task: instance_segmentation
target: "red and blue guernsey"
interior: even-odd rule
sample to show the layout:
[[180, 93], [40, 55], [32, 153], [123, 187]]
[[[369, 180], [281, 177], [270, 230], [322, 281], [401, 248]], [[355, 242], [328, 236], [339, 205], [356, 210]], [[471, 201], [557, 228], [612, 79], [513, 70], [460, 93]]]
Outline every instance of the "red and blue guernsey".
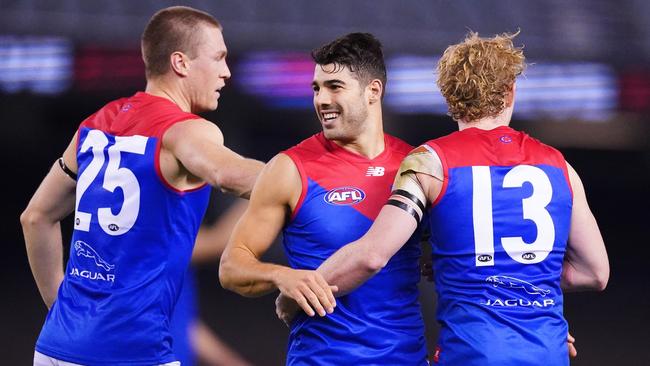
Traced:
[[36, 346], [39, 352], [58, 359], [86, 365], [157, 365], [175, 361], [169, 329], [170, 318], [183, 282], [197, 232], [207, 206], [210, 189], [206, 186], [190, 191], [179, 191], [168, 185], [160, 173], [159, 158], [162, 136], [169, 127], [179, 122], [200, 117], [182, 111], [170, 101], [144, 93], [111, 102], [83, 122], [78, 131], [77, 151], [78, 175], [73, 235], [66, 273], [56, 301], [48, 314]]
[[466, 129], [426, 143], [425, 147], [433, 149], [441, 159], [444, 170], [444, 184], [441, 192], [429, 211], [432, 251], [438, 296], [437, 316], [441, 326], [438, 347], [433, 361], [440, 365], [486, 366], [555, 365], [569, 365], [566, 341], [568, 329], [563, 313], [563, 298], [560, 286], [562, 266], [570, 225], [573, 198], [566, 163], [561, 153], [521, 132], [502, 126], [492, 130]]
[[[384, 269], [366, 283], [348, 295], [338, 298], [334, 313], [323, 317], [309, 317], [301, 312], [292, 323], [288, 348], [287, 365], [427, 365], [423, 322], [418, 301], [419, 263], [420, 254], [419, 235], [415, 235], [390, 261]], [[359, 238], [367, 231], [390, 195], [392, 183], [401, 161], [412, 147], [395, 137], [385, 136], [385, 150], [373, 160], [346, 150], [326, 139], [321, 132], [285, 152], [297, 166], [302, 180], [302, 193], [291, 220], [283, 231], [284, 247], [291, 267], [301, 269], [315, 269], [342, 246]]]

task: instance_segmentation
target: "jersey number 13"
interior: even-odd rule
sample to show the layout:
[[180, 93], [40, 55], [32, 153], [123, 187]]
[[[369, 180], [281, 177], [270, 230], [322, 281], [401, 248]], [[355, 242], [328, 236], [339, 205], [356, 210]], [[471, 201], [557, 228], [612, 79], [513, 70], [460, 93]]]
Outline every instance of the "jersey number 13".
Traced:
[[[551, 201], [553, 193], [551, 182], [545, 172], [538, 167], [527, 165], [520, 165], [513, 168], [505, 174], [502, 186], [496, 189], [522, 187], [525, 182], [529, 182], [532, 186], [532, 195], [513, 204], [521, 204], [523, 209], [523, 219], [531, 220], [537, 227], [537, 236], [532, 243], [526, 243], [521, 236], [501, 237], [501, 244], [506, 253], [514, 260], [520, 263], [527, 264], [539, 263], [545, 259], [552, 250], [555, 239], [555, 229], [551, 215], [546, 208]], [[492, 182], [489, 166], [472, 166], [473, 186], [473, 221], [475, 245], [475, 260], [476, 266], [494, 266], [494, 232], [493, 219]]]

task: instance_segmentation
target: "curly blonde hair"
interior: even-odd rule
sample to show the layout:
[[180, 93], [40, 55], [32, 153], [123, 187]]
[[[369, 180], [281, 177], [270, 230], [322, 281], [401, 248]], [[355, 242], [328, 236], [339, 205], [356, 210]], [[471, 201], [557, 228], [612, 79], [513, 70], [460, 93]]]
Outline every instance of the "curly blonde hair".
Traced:
[[470, 32], [463, 42], [448, 47], [439, 61], [437, 66], [438, 76], [437, 84], [448, 105], [449, 114], [454, 120], [470, 122], [487, 117], [494, 117], [505, 109], [506, 95], [511, 88], [517, 76], [525, 70], [525, 58], [522, 48], [514, 47], [512, 40], [519, 32], [512, 34], [506, 33], [490, 38], [482, 38], [475, 32]]

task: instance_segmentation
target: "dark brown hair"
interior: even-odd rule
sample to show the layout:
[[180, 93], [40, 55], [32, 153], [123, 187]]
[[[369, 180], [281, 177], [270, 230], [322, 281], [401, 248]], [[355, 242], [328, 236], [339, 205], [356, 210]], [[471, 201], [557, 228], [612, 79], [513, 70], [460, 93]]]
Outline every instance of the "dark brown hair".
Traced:
[[360, 83], [366, 85], [374, 79], [378, 79], [383, 83], [382, 97], [386, 87], [386, 70], [381, 43], [371, 33], [350, 33], [318, 48], [312, 51], [311, 55], [314, 61], [321, 66], [332, 64], [336, 65], [335, 72], [347, 66]]

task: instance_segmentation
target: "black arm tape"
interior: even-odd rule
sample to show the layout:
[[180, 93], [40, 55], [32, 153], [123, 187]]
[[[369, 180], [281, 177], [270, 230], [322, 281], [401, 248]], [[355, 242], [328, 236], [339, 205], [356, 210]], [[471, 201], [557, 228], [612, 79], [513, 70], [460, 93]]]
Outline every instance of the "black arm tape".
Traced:
[[425, 210], [425, 206], [421, 200], [416, 196], [405, 190], [401, 189], [398, 189], [394, 191], [393, 190], [392, 195], [397, 195], [402, 196], [414, 202], [421, 210], [423, 213]]
[[72, 171], [72, 170], [68, 168], [64, 161], [62, 157], [58, 159], [59, 166], [60, 166], [64, 173], [74, 180], [76, 181], [77, 179], [77, 174]]
[[421, 219], [420, 216], [416, 210], [411, 206], [406, 203], [403, 202], [395, 199], [389, 199], [386, 204], [395, 206], [405, 211], [413, 216], [416, 220], [419, 223]]

